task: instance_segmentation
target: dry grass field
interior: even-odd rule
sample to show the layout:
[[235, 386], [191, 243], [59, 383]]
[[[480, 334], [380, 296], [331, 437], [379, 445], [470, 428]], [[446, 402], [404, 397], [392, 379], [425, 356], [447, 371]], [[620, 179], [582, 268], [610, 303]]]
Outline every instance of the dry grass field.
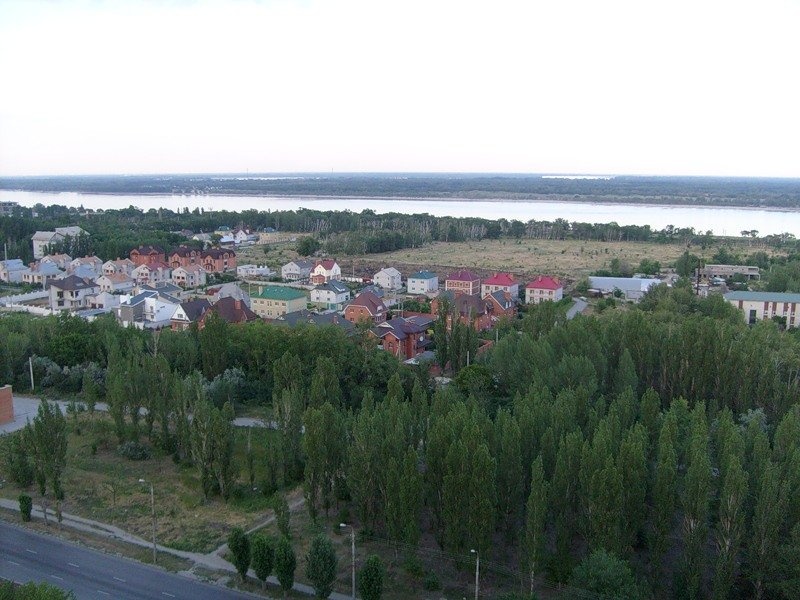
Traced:
[[[347, 257], [341, 257], [342, 266], [355, 264], [357, 272], [361, 266], [395, 265], [405, 273], [421, 268], [433, 269], [441, 273], [460, 267], [467, 267], [483, 273], [494, 271], [506, 271], [514, 273], [523, 279], [540, 274], [553, 274], [571, 282], [599, 269], [608, 268], [612, 259], [617, 258], [628, 263], [635, 269], [642, 259], [658, 260], [663, 266], [670, 266], [687, 248], [678, 244], [659, 244], [644, 242], [610, 242], [559, 240], [501, 239], [473, 242], [451, 243], [438, 242], [421, 248], [401, 250], [385, 254]], [[700, 252], [700, 248], [691, 248], [694, 253]]]

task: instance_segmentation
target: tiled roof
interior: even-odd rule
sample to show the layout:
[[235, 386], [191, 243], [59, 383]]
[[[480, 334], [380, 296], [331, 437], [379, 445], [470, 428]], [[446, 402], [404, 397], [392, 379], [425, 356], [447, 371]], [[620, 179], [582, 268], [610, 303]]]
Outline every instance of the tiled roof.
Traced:
[[214, 304], [208, 312], [216, 312], [221, 318], [230, 323], [238, 323], [247, 322], [260, 319], [243, 301], [238, 300], [232, 297], [224, 297]]
[[336, 261], [332, 259], [324, 259], [316, 261], [315, 266], [321, 265], [325, 270], [330, 271], [336, 265]]
[[453, 273], [448, 276], [447, 280], [452, 281], [462, 281], [469, 282], [479, 280], [478, 276], [467, 270], [460, 270]]
[[196, 248], [184, 246], [182, 245], [170, 252], [169, 256], [174, 256], [176, 255], [182, 257], [190, 257], [193, 253], [196, 254], [200, 253], [200, 250]]
[[189, 320], [189, 321], [193, 322], [200, 318], [205, 312], [211, 308], [211, 305], [209, 301], [205, 299], [196, 299], [181, 303], [181, 307]]
[[303, 309], [303, 310], [285, 314], [269, 321], [270, 323], [287, 325], [291, 327], [304, 324], [325, 326], [323, 325], [335, 325], [341, 327], [348, 332], [354, 330], [354, 325], [334, 312], [319, 314]]
[[207, 258], [218, 259], [223, 258], [226, 253], [228, 257], [235, 257], [235, 251], [228, 249], [212, 248], [207, 250], [206, 250], [201, 253], [201, 258]]
[[492, 285], [507, 286], [511, 286], [517, 283], [513, 276], [509, 273], [496, 273], [495, 275], [483, 281], [483, 285]]
[[486, 304], [478, 295], [464, 294], [455, 294], [451, 291], [445, 291], [438, 297], [449, 300], [452, 306], [463, 316], [479, 316], [485, 314], [486, 310]]
[[66, 291], [75, 291], [85, 289], [97, 288], [98, 286], [94, 283], [88, 280], [80, 278], [74, 275], [71, 275], [63, 279], [57, 280], [52, 280], [50, 283], [50, 287], [54, 287]]
[[338, 294], [345, 293], [350, 289], [347, 286], [340, 282], [335, 280], [331, 280], [327, 283], [319, 285], [314, 288], [315, 290], [326, 291], [331, 291]]
[[526, 289], [543, 289], [556, 290], [562, 287], [562, 285], [558, 279], [554, 277], [539, 275], [537, 278], [526, 285]]
[[146, 246], [141, 246], [131, 251], [131, 253], [135, 252], [141, 255], [154, 254], [163, 254], [164, 250], [158, 246], [154, 246], [148, 245]]
[[385, 313], [386, 308], [381, 299], [371, 292], [363, 292], [356, 297], [348, 306], [361, 306], [367, 308], [372, 315], [375, 315], [379, 313]]

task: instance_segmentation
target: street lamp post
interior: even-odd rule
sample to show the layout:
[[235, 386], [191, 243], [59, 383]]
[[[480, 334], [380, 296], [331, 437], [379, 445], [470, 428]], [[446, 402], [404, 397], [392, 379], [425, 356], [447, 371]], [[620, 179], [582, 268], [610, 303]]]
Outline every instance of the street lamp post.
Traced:
[[475, 584], [475, 600], [478, 600], [479, 596], [479, 584], [480, 562], [480, 557], [479, 552], [475, 549], [471, 549], [470, 552], [475, 554], [476, 556]]
[[[151, 481], [150, 484], [151, 511], [152, 519], [152, 532], [153, 554], [153, 563], [156, 564], [157, 560], [156, 530], [156, 518], [154, 498], [154, 489], [153, 484]], [[148, 483], [143, 479], [139, 478], [139, 483]]]
[[356, 600], [356, 587], [355, 554], [355, 543], [354, 526], [343, 523], [340, 523], [340, 528], [345, 528], [349, 526], [351, 530], [351, 570], [352, 592], [352, 600]]

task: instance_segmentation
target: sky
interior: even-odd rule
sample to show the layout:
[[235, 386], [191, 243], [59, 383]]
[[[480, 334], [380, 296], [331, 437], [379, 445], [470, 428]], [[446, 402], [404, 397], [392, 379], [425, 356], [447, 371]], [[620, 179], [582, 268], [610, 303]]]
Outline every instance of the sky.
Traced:
[[798, 76], [800, 0], [652, 0], [447, 1], [315, 0], [0, 0], [0, 175], [119, 174], [233, 172], [483, 172], [699, 175], [800, 177], [800, 80]]

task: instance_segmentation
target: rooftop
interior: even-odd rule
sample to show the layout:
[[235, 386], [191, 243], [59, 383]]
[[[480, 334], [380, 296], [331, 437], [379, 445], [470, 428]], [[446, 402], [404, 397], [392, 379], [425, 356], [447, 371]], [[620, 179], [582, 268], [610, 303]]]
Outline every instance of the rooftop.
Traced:
[[452, 281], [464, 281], [469, 282], [481, 279], [476, 275], [470, 271], [465, 269], [466, 270], [460, 270], [449, 275], [447, 280]]
[[760, 292], [738, 291], [734, 291], [728, 293], [723, 296], [726, 301], [740, 301], [777, 302], [800, 303], [800, 293], [774, 292]]
[[526, 285], [526, 289], [545, 289], [556, 290], [562, 287], [561, 283], [556, 277], [544, 276], [541, 275]]
[[419, 271], [409, 276], [409, 279], [421, 279], [425, 280], [432, 279], [437, 277], [436, 273], [428, 271]]
[[511, 286], [517, 283], [514, 277], [509, 273], [497, 273], [489, 278], [483, 281], [483, 285], [488, 285]]
[[253, 297], [258, 298], [286, 301], [293, 300], [302, 298], [305, 299], [307, 295], [303, 291], [293, 288], [282, 286], [266, 286], [256, 295]]

